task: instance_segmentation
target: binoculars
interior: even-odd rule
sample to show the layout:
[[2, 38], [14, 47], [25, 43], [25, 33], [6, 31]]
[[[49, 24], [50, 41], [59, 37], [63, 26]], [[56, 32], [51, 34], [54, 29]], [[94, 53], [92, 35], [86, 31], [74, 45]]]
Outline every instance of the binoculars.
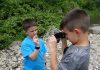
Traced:
[[67, 35], [63, 32], [59, 32], [55, 34], [54, 35], [57, 40], [57, 42], [58, 44], [61, 38], [65, 38], [66, 36]]

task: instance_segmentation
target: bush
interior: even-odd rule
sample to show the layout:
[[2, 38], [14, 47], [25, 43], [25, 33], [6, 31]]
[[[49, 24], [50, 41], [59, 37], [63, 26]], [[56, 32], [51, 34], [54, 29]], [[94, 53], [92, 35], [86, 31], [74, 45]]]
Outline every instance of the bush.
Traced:
[[38, 24], [38, 31], [39, 35], [40, 35], [44, 36], [43, 35], [46, 31], [47, 29], [48, 31], [49, 27], [53, 25], [54, 26], [58, 28], [59, 28], [59, 24], [64, 14], [70, 10], [76, 7], [79, 7], [84, 9], [88, 11], [88, 12], [92, 17], [98, 15], [100, 16], [99, 9], [100, 11], [99, 3], [93, 0], [89, 1], [83, 0], [76, 0], [78, 1], [70, 0], [0, 0], [0, 49], [2, 49], [8, 47], [9, 47], [9, 45], [12, 41], [17, 40], [22, 40], [25, 36], [24, 32], [22, 28], [22, 24], [21, 24], [24, 19], [27, 18], [31, 18], [35, 19], [35, 20]]

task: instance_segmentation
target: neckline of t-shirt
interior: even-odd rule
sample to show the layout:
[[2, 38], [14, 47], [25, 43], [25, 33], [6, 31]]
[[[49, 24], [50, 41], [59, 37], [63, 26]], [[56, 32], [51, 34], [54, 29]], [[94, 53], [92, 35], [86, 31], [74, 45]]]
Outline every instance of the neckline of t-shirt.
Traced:
[[74, 47], [79, 48], [84, 48], [85, 49], [90, 48], [90, 45], [73, 45]]

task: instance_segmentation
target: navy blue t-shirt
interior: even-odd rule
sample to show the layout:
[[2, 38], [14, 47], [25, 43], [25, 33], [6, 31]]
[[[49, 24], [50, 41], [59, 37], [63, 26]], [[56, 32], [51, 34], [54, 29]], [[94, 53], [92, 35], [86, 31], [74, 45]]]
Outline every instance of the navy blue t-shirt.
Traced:
[[89, 59], [90, 55], [89, 56], [90, 50], [90, 45], [88, 46], [83, 46], [79, 45], [75, 46], [77, 45], [73, 45], [69, 46], [69, 47], [65, 53], [57, 67], [57, 70], [88, 70], [89, 63]]

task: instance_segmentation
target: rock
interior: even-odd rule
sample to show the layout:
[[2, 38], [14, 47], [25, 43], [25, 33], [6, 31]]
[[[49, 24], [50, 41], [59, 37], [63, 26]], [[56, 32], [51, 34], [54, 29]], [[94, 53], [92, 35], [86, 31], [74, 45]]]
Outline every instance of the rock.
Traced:
[[100, 34], [100, 26], [92, 26], [94, 27], [90, 27], [90, 33], [99, 34]]
[[[20, 42], [16, 41], [15, 41], [10, 45], [12, 46], [7, 49], [1, 50], [0, 51], [0, 70], [23, 70], [23, 58], [21, 54], [20, 47]], [[100, 70], [100, 34], [91, 34], [90, 32], [89, 37], [89, 39], [92, 46], [90, 50], [90, 59], [89, 70]], [[62, 57], [61, 43], [60, 41], [57, 45], [57, 57], [59, 63]], [[50, 62], [50, 58], [49, 49], [47, 48], [48, 53], [47, 51], [46, 55], [47, 59], [46, 60], [48, 68], [48, 70], [51, 70]], [[47, 46], [47, 39], [48, 38], [44, 39]], [[68, 45], [70, 45], [71, 44], [68, 40]], [[48, 37], [50, 34], [47, 35], [47, 36]]]
[[0, 53], [1, 57], [0, 55], [0, 70], [23, 70], [23, 61], [20, 49], [20, 45], [19, 47], [20, 43], [21, 42], [15, 41], [10, 45], [12, 46], [7, 49], [1, 50]]

